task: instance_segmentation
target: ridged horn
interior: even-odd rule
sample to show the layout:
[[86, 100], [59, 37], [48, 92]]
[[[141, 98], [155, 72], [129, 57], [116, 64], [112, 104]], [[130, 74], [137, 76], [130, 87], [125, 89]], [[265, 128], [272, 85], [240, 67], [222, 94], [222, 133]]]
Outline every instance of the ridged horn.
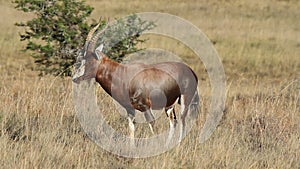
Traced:
[[90, 50], [94, 50], [96, 43], [101, 34], [108, 28], [108, 27], [110, 23], [108, 18], [106, 26], [100, 31], [98, 32], [97, 33], [90, 41], [90, 44], [88, 48]]
[[100, 17], [99, 22], [93, 29], [91, 29], [87, 36], [86, 41], [87, 42], [91, 40], [94, 33], [98, 28], [99, 27], [101, 23], [102, 17]]

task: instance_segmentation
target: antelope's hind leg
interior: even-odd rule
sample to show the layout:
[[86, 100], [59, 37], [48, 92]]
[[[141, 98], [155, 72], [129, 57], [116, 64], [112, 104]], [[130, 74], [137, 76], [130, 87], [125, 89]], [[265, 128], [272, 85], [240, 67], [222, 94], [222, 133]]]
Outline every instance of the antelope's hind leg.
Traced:
[[[199, 99], [198, 96], [194, 97], [195, 94], [189, 93], [185, 93], [187, 94], [181, 95], [181, 100], [180, 105], [181, 109], [180, 116], [181, 121], [180, 130], [179, 142], [181, 142], [184, 137], [185, 137], [186, 133], [186, 117], [188, 113], [190, 108], [190, 104], [192, 103], [192, 100], [195, 99], [194, 101], [195, 103], [199, 102], [197, 100]], [[197, 109], [194, 104], [194, 109]], [[197, 103], [196, 107], [198, 105]]]
[[187, 99], [185, 95], [181, 95], [180, 105], [181, 109], [180, 116], [181, 121], [180, 130], [179, 142], [181, 142], [186, 133], [185, 132], [186, 123], [185, 119], [188, 112], [188, 108], [189, 106], [187, 104]]
[[172, 107], [168, 108], [165, 109], [165, 111], [167, 115], [169, 118], [170, 125], [168, 139], [167, 137], [166, 145], [170, 145], [169, 144], [173, 137], [174, 133], [177, 123], [177, 121], [174, 107], [173, 105]]

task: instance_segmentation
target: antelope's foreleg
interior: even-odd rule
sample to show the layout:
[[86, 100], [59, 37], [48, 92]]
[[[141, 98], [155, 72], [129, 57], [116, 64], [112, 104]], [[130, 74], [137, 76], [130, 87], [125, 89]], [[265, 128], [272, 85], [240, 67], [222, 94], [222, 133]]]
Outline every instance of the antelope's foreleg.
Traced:
[[130, 132], [130, 137], [131, 141], [130, 139], [130, 145], [133, 146], [135, 145], [134, 136], [135, 129], [134, 122], [134, 118], [130, 117], [128, 117], [129, 126]]
[[135, 146], [134, 136], [135, 130], [134, 120], [135, 116], [135, 110], [127, 110], [127, 116], [129, 117], [127, 117], [129, 125], [130, 135], [130, 144], [131, 146]]
[[145, 113], [144, 111], [144, 115], [146, 120], [149, 124], [150, 129], [152, 133], [153, 134], [154, 134], [153, 125], [154, 127], [155, 120], [154, 116], [150, 108], [148, 109], [146, 109]]

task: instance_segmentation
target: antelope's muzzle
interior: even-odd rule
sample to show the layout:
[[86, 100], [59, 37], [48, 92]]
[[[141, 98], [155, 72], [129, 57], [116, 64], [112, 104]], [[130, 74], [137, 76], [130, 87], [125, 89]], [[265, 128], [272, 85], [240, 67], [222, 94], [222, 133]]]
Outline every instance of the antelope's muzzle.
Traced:
[[72, 81], [78, 84], [81, 80], [79, 79], [83, 79], [80, 77], [84, 76], [85, 70], [85, 62], [87, 61], [83, 60], [80, 62], [80, 66], [76, 66], [75, 64], [75, 72], [73, 76]]

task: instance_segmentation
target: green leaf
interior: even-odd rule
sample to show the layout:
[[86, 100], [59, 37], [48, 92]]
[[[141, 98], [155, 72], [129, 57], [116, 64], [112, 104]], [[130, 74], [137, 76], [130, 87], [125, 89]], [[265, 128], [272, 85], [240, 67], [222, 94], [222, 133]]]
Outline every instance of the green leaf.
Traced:
[[[86, 37], [90, 29], [96, 25], [95, 20], [91, 25], [87, 21], [87, 16], [88, 18], [94, 9], [94, 8], [85, 4], [85, 1], [75, 0], [14, 0], [16, 9], [27, 13], [31, 13], [35, 15], [33, 19], [26, 22], [19, 22], [14, 25], [25, 28], [24, 33], [20, 34], [20, 40], [28, 42], [25, 49], [27, 51], [31, 51], [31, 55], [35, 60], [37, 66], [37, 70], [41, 71], [40, 75], [49, 74], [67, 76], [71, 76], [71, 67], [76, 61], [77, 52], [83, 47]], [[110, 44], [104, 49], [108, 56], [117, 61], [121, 61], [128, 54], [141, 50], [137, 48], [137, 44], [145, 42], [145, 40], [138, 38], [143, 31], [151, 29], [155, 26], [154, 23], [143, 21], [135, 15], [131, 15], [127, 20], [119, 20], [117, 26], [106, 31], [104, 37], [98, 40], [98, 43]], [[106, 23], [104, 20], [100, 29], [103, 28]]]

